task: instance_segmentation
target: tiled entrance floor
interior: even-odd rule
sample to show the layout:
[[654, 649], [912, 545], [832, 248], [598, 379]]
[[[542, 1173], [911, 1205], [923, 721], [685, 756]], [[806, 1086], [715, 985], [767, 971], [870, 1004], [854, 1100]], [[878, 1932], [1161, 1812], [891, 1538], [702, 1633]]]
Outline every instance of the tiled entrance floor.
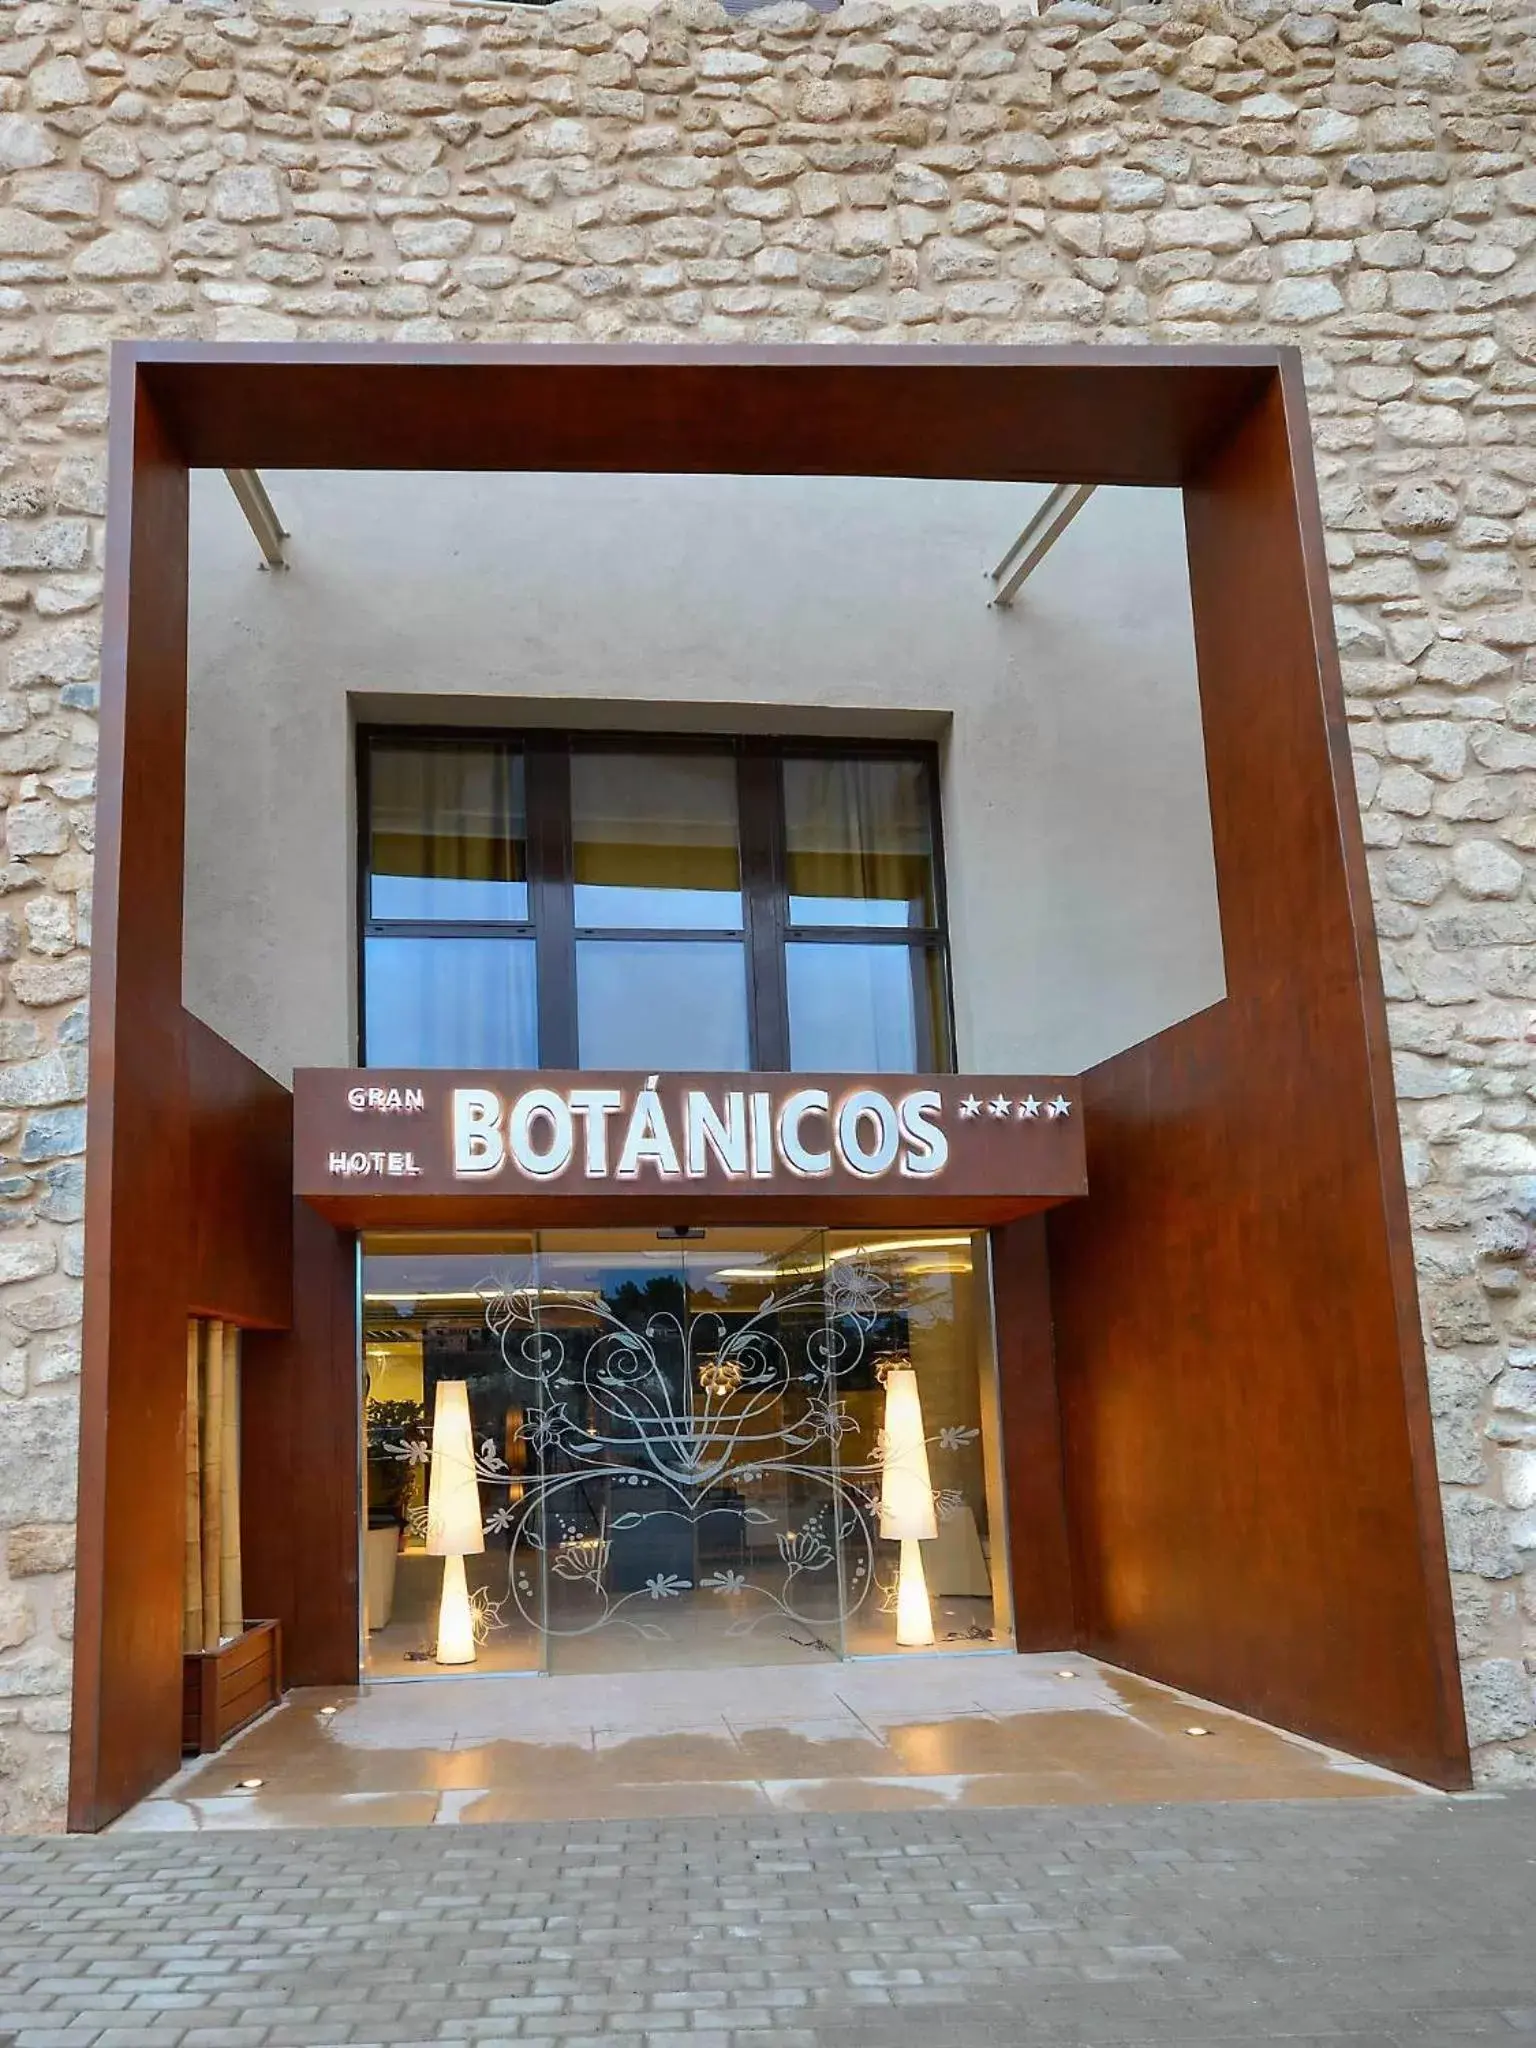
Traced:
[[1416, 1795], [1423, 1788], [1313, 1744], [1077, 1656], [981, 1655], [941, 1659], [593, 1676], [446, 1678], [349, 1690], [299, 1692], [215, 1757], [198, 1760], [116, 1825], [131, 1830], [490, 1822], [1081, 1804]]

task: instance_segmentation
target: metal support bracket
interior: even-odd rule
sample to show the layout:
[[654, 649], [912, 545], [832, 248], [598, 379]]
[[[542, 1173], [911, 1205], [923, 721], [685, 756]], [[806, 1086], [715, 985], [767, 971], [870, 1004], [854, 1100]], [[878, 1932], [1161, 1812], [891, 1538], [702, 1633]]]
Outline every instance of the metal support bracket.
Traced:
[[988, 608], [1008, 608], [1021, 586], [1094, 494], [1095, 485], [1056, 485], [991, 573], [993, 592]]
[[281, 569], [287, 566], [283, 544], [287, 537], [259, 475], [255, 469], [226, 469], [224, 473], [261, 550], [266, 567]]

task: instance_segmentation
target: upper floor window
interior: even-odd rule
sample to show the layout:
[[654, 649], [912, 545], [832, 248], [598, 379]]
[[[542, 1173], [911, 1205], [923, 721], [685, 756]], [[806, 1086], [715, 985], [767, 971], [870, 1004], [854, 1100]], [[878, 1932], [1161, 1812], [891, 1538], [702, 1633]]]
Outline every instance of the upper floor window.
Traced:
[[755, 743], [601, 742], [539, 734], [518, 739], [386, 731], [363, 736], [362, 1058], [371, 1065], [905, 1072], [949, 1067], [951, 1046], [933, 759], [925, 753]]

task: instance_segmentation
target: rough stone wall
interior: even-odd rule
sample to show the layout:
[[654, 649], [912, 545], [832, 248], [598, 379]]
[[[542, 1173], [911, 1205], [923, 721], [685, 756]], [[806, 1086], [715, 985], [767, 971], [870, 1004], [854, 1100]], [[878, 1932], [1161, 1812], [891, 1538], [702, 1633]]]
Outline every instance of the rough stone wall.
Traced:
[[6, 841], [0, 872], [0, 1405], [0, 1827], [59, 1824], [65, 1771], [80, 1293], [84, 1051], [108, 343], [114, 338], [693, 341], [1294, 341], [1304, 349], [1392, 1017], [1473, 1742], [1484, 1782], [1536, 1781], [1536, 1086], [1536, 915], [1529, 858], [1536, 849], [1536, 167], [1536, 17], [1514, 0], [1418, 7], [1317, 0], [1164, 0], [1117, 9], [1059, 0], [1041, 16], [983, 0], [933, 7], [858, 0], [827, 16], [792, 3], [732, 21], [709, 0], [517, 8], [309, 6], [275, 0], [0, 5], [0, 794]]

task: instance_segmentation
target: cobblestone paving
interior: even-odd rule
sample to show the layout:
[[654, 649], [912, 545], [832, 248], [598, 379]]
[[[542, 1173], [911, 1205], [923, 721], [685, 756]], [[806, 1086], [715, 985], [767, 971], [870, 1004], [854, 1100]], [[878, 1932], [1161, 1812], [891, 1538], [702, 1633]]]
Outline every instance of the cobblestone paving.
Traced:
[[480, 1828], [40, 1839], [0, 1845], [0, 2040], [7, 2048], [316, 2047], [331, 2043], [628, 2042], [639, 2048], [895, 2048], [1003, 2043], [1202, 2048], [1258, 2041], [1422, 2048], [1483, 2036], [1536, 2045], [1536, 1793], [1464, 1799], [1027, 1810]]

